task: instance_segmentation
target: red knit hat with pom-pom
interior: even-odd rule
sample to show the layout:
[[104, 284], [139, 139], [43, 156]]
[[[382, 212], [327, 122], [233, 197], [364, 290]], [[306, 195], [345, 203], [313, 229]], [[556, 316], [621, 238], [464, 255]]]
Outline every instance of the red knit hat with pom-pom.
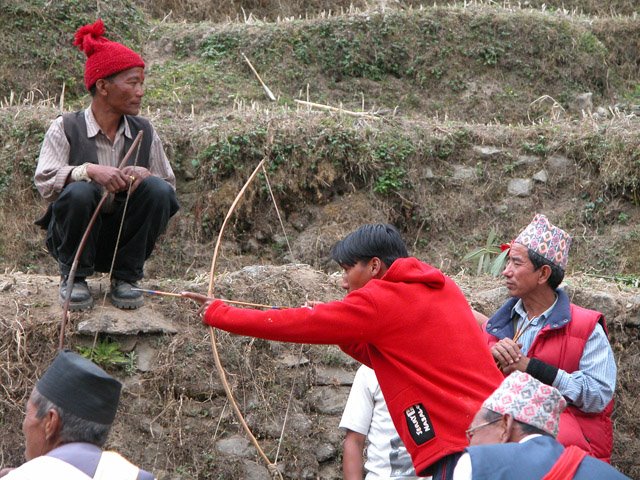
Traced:
[[75, 34], [75, 39], [73, 44], [86, 54], [87, 58], [84, 77], [85, 85], [88, 91], [95, 84], [98, 79], [105, 78], [125, 70], [136, 67], [146, 67], [140, 55], [123, 45], [109, 40], [103, 36], [105, 32], [103, 21], [99, 19], [94, 23], [80, 27]]

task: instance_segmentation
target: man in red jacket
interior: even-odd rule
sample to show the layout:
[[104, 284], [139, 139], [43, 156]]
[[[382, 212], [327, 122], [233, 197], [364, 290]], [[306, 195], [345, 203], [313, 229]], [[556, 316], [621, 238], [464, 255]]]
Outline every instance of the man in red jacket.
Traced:
[[457, 285], [439, 270], [409, 255], [398, 231], [391, 225], [375, 224], [363, 226], [332, 247], [331, 256], [343, 269], [343, 288], [349, 292], [343, 300], [301, 308], [262, 311], [229, 307], [221, 301], [186, 292], [185, 296], [204, 304], [204, 323], [233, 333], [280, 341], [321, 344], [336, 344], [355, 359], [374, 369], [395, 426], [412, 459], [416, 471], [421, 475], [433, 475], [434, 480], [450, 480], [457, 459], [467, 445], [465, 430], [483, 401], [500, 384], [502, 377], [494, 362], [468, 303]]

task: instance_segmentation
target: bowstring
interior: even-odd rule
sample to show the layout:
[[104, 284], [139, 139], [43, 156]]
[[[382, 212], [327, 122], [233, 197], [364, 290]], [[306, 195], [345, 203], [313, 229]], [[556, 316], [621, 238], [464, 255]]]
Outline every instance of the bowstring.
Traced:
[[[134, 180], [130, 178], [122, 214], [114, 247], [114, 251], [108, 275], [109, 282], [110, 281], [115, 267], [115, 262], [121, 237], [129, 201]], [[134, 168], [138, 165], [138, 161], [141, 145], [141, 141], [137, 147], [133, 165]], [[97, 330], [94, 337], [90, 355], [93, 356], [99, 332]], [[105, 289], [102, 301], [101, 310], [106, 309], [106, 299], [109, 291]]]
[[283, 220], [278, 207], [267, 173], [265, 166], [263, 164], [262, 169], [266, 184], [269, 192], [280, 224], [289, 252], [292, 262], [297, 263], [294, 256], [284, 224]]
[[[271, 476], [282, 480], [282, 475], [277, 468], [277, 465], [268, 458], [259, 444], [245, 420], [234, 397], [226, 377], [226, 374], [219, 355], [216, 343], [215, 327], [209, 326], [211, 347], [217, 371], [230, 404], [237, 418], [260, 456], [264, 461]], [[237, 195], [227, 213], [220, 228], [219, 234], [215, 244], [211, 265], [208, 292], [207, 294], [210, 298], [213, 294], [215, 279], [215, 269], [223, 234], [228, 221], [245, 192], [270, 155], [273, 138], [269, 135], [270, 125], [267, 129], [267, 147], [264, 157], [254, 170]]]
[[[278, 205], [269, 180], [266, 168], [265, 168], [263, 164], [262, 169], [266, 184], [274, 206], [289, 252], [290, 257], [293, 263], [297, 263], [290, 243]], [[294, 376], [286, 408], [277, 448], [274, 459], [274, 463], [277, 464], [284, 437], [284, 434], [292, 403], [293, 395], [296, 384], [296, 376]], [[300, 344], [300, 349], [298, 355], [298, 365], [300, 364], [302, 357], [304, 344]]]

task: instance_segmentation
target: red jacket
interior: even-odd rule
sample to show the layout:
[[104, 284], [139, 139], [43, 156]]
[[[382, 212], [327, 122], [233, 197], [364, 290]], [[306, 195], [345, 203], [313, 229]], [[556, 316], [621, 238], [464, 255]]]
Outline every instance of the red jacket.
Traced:
[[205, 323], [234, 333], [281, 341], [322, 344], [338, 344], [349, 355], [374, 369], [396, 428], [412, 458], [416, 471], [421, 473], [443, 456], [463, 451], [467, 444], [464, 432], [483, 402], [498, 386], [503, 378], [487, 348], [483, 333], [478, 327], [467, 301], [457, 285], [440, 271], [414, 258], [401, 258], [394, 262], [382, 279], [369, 281], [365, 286], [348, 294], [343, 300], [320, 305], [312, 309], [306, 308], [261, 311], [230, 307], [219, 301], [212, 303], [205, 315]]
[[[579, 365], [585, 345], [597, 323], [600, 322], [606, 334], [607, 331], [604, 316], [599, 312], [586, 309], [570, 303], [570, 321], [556, 329], [545, 326], [535, 338], [528, 351], [528, 357], [537, 359], [570, 373], [579, 370]], [[613, 429], [611, 419], [613, 408], [613, 400], [600, 413], [587, 413], [570, 404], [561, 414], [558, 441], [566, 446], [575, 445], [580, 447], [594, 457], [609, 463], [613, 445]], [[499, 339], [488, 333], [489, 346], [495, 344]], [[514, 304], [516, 299], [512, 299], [508, 304]], [[510, 312], [510, 307], [503, 310]]]

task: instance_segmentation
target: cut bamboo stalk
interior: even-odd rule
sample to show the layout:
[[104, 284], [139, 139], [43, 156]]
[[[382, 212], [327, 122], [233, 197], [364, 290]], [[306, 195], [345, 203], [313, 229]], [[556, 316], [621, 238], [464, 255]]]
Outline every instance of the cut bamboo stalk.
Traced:
[[347, 110], [343, 108], [339, 107], [335, 107], [327, 105], [295, 99], [294, 100], [295, 102], [304, 105], [321, 109], [342, 113], [353, 116], [370, 118], [375, 119], [381, 119], [372, 112], [359, 112]]
[[271, 101], [276, 101], [276, 98], [272, 92], [267, 85], [263, 81], [258, 73], [244, 53], [242, 53], [242, 55], [244, 59], [262, 86], [266, 94]]

